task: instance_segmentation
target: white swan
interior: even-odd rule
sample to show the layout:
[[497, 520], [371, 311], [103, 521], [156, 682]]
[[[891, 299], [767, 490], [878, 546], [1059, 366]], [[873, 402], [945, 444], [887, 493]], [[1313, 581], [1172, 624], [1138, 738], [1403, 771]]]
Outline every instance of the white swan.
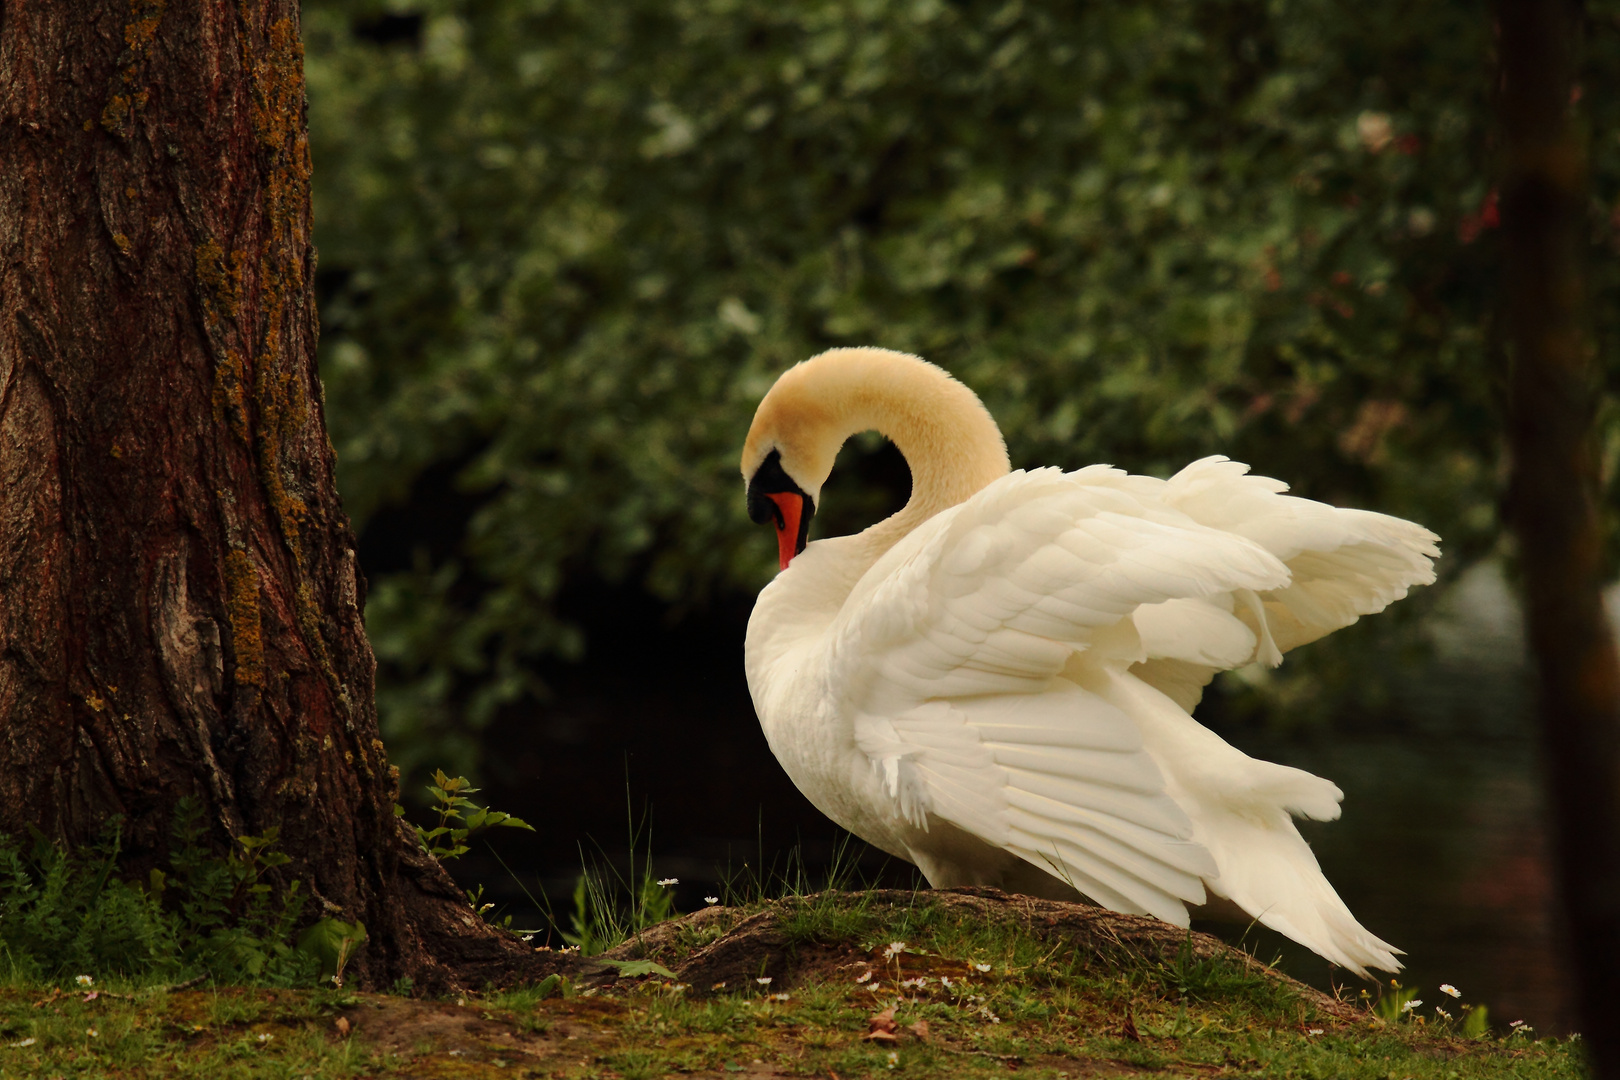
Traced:
[[[1220, 456], [1202, 459], [1165, 481], [1102, 466], [1012, 472], [998, 428], [974, 394], [937, 367], [896, 351], [864, 348], [829, 350], [784, 372], [760, 404], [741, 457], [751, 517], [777, 523], [782, 571], [760, 594], [748, 627], [745, 670], [767, 741], [797, 787], [835, 822], [883, 850], [917, 864], [932, 886], [989, 885], [1048, 897], [1084, 896], [1113, 910], [1152, 915], [1181, 926], [1210, 891], [1337, 964], [1365, 976], [1367, 967], [1399, 970], [1395, 949], [1360, 926], [1326, 880], [1289, 816], [1337, 819], [1342, 791], [1313, 774], [1247, 757], [1189, 716], [1214, 672], [1255, 662], [1280, 663], [1282, 652], [1356, 621], [1432, 580], [1437, 536], [1407, 521], [1282, 495], [1287, 487]], [[809, 519], [842, 442], [872, 428], [894, 441], [912, 469], [912, 496], [903, 510], [857, 535], [806, 543]]]

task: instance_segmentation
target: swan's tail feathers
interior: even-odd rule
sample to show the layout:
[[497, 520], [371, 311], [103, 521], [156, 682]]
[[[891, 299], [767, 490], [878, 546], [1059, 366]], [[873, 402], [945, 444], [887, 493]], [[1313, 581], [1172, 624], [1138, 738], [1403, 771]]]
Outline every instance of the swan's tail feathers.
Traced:
[[1219, 877], [1208, 883], [1210, 890], [1236, 903], [1261, 923], [1310, 948], [1331, 962], [1368, 978], [1368, 967], [1397, 971], [1402, 967], [1395, 957], [1399, 951], [1361, 926], [1324, 876], [1311, 849], [1295, 827], [1293, 816], [1325, 821], [1338, 819], [1343, 792], [1332, 782], [1301, 769], [1250, 758], [1226, 746], [1230, 775], [1243, 780], [1213, 798], [1206, 794], [1198, 821], [1199, 835], [1218, 865]]
[[1314, 855], [1285, 812], [1279, 810], [1263, 818], [1235, 812], [1201, 822], [1204, 841], [1222, 870], [1219, 878], [1208, 883], [1210, 891], [1231, 900], [1263, 924], [1308, 947], [1326, 959], [1367, 979], [1371, 967], [1393, 972], [1403, 967], [1396, 957], [1402, 951], [1380, 939], [1359, 924], [1322, 873]]
[[1187, 814], [1194, 827], [1192, 839], [1203, 845], [1215, 862], [1217, 874], [1204, 880], [1210, 891], [1233, 902], [1263, 923], [1361, 976], [1369, 978], [1367, 968], [1399, 971], [1398, 950], [1361, 927], [1326, 879], [1311, 850], [1294, 825], [1292, 814], [1325, 821], [1338, 818], [1342, 793], [1334, 783], [1300, 769], [1251, 758], [1192, 720], [1171, 698], [1133, 675], [1113, 672], [1094, 684], [1105, 699], [1130, 715], [1142, 732], [1145, 747], [1164, 773], [1167, 792]]
[[1279, 809], [1289, 814], [1319, 821], [1334, 821], [1340, 817], [1343, 792], [1332, 782], [1301, 769], [1244, 756], [1243, 763], [1247, 777], [1247, 785], [1242, 791], [1229, 796], [1235, 805], [1257, 817], [1263, 818]]

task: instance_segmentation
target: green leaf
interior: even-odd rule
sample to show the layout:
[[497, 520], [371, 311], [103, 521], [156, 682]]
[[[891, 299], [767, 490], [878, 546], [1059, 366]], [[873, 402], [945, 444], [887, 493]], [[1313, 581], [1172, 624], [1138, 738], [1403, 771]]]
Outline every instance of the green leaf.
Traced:
[[323, 977], [330, 977], [338, 972], [341, 965], [356, 947], [368, 940], [364, 924], [360, 922], [350, 924], [329, 917], [312, 924], [299, 934], [297, 944], [298, 950], [319, 959]]
[[674, 973], [662, 965], [650, 960], [614, 960], [597, 957], [602, 962], [617, 968], [622, 977], [630, 978], [656, 975], [671, 979], [677, 978]]

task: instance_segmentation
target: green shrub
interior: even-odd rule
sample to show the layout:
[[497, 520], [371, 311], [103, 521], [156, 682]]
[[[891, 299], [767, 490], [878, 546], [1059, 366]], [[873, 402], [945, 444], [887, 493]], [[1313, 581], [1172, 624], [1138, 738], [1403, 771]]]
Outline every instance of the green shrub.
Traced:
[[120, 878], [121, 821], [110, 819], [97, 843], [71, 854], [34, 829], [26, 846], [14, 837], [0, 835], [0, 947], [15, 979], [54, 981], [71, 975], [114, 976], [135, 980], [185, 980], [200, 976], [217, 983], [287, 986], [314, 984], [321, 972], [321, 959], [314, 950], [300, 950], [292, 942], [305, 899], [296, 878], [278, 892], [264, 879], [266, 871], [290, 861], [276, 849], [277, 830], [239, 838], [223, 858], [202, 847], [205, 829], [201, 807], [185, 798], [177, 805], [168, 872], [153, 868], [143, 883]]
[[[754, 406], [779, 370], [827, 346], [873, 344], [914, 351], [946, 366], [982, 395], [1006, 432], [1014, 465], [1111, 463], [1159, 475], [1217, 451], [1251, 463], [1310, 497], [1410, 516], [1443, 534], [1451, 567], [1491, 548], [1497, 535], [1498, 461], [1489, 313], [1497, 258], [1490, 223], [1490, 16], [1473, 2], [1154, 0], [1130, 4], [915, 0], [771, 4], [716, 0], [309, 0], [304, 7], [322, 297], [322, 373], [344, 500], [359, 527], [427, 475], [466, 527], [372, 576], [367, 622], [378, 657], [378, 701], [392, 757], [410, 774], [435, 759], [471, 771], [479, 732], [501, 704], [535, 691], [534, 660], [580, 653], [581, 632], [558, 614], [558, 589], [580, 574], [634, 582], [679, 608], [760, 586], [774, 570], [775, 549], [745, 518], [736, 456]], [[1387, 641], [1400, 615], [1358, 627], [1243, 693], [1288, 704], [1288, 716], [1365, 707], [1391, 664], [1346, 661], [1356, 642]], [[1620, 191], [1620, 142], [1594, 139], [1593, 307], [1613, 386], [1620, 385], [1620, 265], [1611, 210]], [[830, 486], [816, 534], [863, 527], [882, 499], [878, 486], [846, 466]], [[1588, 20], [1588, 87], [1620, 80], [1620, 26], [1605, 0]], [[1620, 125], [1620, 95], [1587, 93], [1580, 104], [1598, 133]], [[420, 17], [417, 36], [371, 33], [383, 14]], [[1620, 456], [1620, 409], [1602, 405], [1609, 462]]]

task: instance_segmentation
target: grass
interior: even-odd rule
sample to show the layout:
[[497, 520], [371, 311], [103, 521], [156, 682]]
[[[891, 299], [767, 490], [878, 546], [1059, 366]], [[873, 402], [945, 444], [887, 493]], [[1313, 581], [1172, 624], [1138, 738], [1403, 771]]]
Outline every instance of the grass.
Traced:
[[89, 991], [12, 984], [0, 989], [0, 1077], [242, 1077], [305, 1075], [324, 1077], [372, 1076], [394, 1064], [365, 1054], [357, 1043], [331, 1040], [328, 1033], [346, 995], [337, 992], [254, 989], [191, 990], [172, 992], [159, 988], [122, 987]]
[[[1517, 1035], [1464, 1038], [1444, 1024], [1345, 1020], [1323, 1015], [1287, 985], [1222, 958], [1102, 959], [1007, 920], [956, 918], [921, 894], [912, 906], [877, 904], [859, 894], [782, 901], [779, 925], [797, 927], [794, 964], [771, 984], [711, 996], [656, 978], [621, 981], [599, 988], [570, 985], [546, 996], [532, 988], [438, 1002], [328, 990], [163, 988], [18, 982], [0, 988], [0, 1077], [490, 1077], [649, 1078], [689, 1074], [865, 1077], [894, 1075], [954, 1077], [1204, 1076], [1439, 1080], [1573, 1078], [1583, 1074], [1578, 1042]], [[889, 1008], [896, 1032], [892, 1042], [865, 1038]], [[693, 947], [676, 939], [666, 957], [673, 962]]]
[[[275, 902], [258, 880], [274, 838], [256, 838], [226, 859], [206, 859], [180, 835], [170, 876], [139, 890], [112, 877], [116, 832], [93, 861], [66, 860], [40, 840], [29, 853], [0, 843], [0, 1078], [221, 1078], [471, 1077], [648, 1078], [679, 1075], [980, 1077], [1181, 1076], [1440, 1080], [1574, 1078], [1585, 1073], [1580, 1043], [1484, 1028], [1485, 1014], [1446, 997], [1456, 1019], [1402, 1008], [1416, 991], [1395, 985], [1364, 1004], [1338, 1003], [1276, 977], [1235, 953], [1215, 951], [1163, 931], [1039, 911], [1034, 901], [856, 889], [843, 871], [820, 893], [791, 859], [784, 872], [746, 876], [724, 890], [727, 902], [613, 947], [669, 913], [671, 896], [643, 862], [627, 877], [582, 884], [573, 915], [580, 942], [609, 955], [574, 968], [577, 980], [438, 1001], [310, 986], [317, 962], [288, 943], [296, 906]], [[656, 975], [612, 979], [611, 971], [680, 971], [695, 987]]]

